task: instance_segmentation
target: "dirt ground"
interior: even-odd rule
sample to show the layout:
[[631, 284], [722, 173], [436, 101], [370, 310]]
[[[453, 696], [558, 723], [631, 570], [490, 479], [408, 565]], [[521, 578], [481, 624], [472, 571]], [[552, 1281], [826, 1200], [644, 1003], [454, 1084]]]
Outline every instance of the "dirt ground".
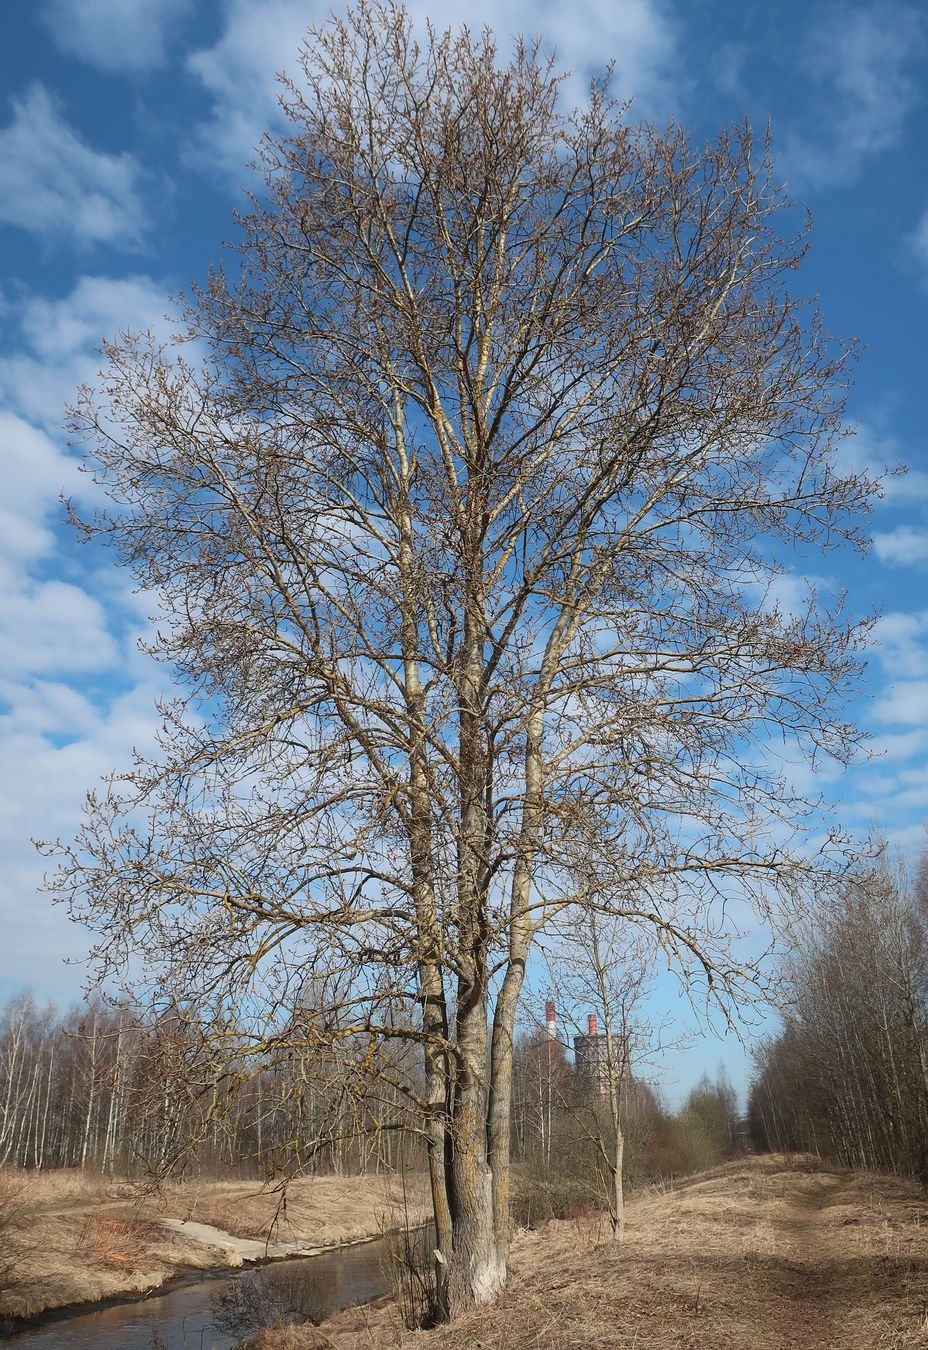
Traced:
[[285, 1206], [281, 1190], [255, 1182], [188, 1182], [169, 1185], [160, 1194], [141, 1194], [133, 1185], [70, 1171], [16, 1174], [6, 1168], [0, 1178], [10, 1220], [5, 1226], [0, 1212], [0, 1272], [12, 1265], [0, 1289], [0, 1316], [29, 1317], [48, 1309], [154, 1290], [180, 1272], [240, 1264], [242, 1260], [226, 1247], [192, 1239], [182, 1228], [171, 1232], [161, 1225], [165, 1218], [210, 1225], [235, 1237], [326, 1246], [354, 1241], [427, 1217], [427, 1190], [423, 1178], [327, 1177], [302, 1179], [288, 1185]]
[[769, 1157], [744, 1160], [635, 1200], [629, 1206], [627, 1240], [620, 1246], [607, 1242], [592, 1220], [554, 1223], [540, 1233], [521, 1233], [514, 1243], [510, 1287], [498, 1304], [435, 1332], [405, 1332], [395, 1307], [387, 1305], [342, 1314], [321, 1329], [264, 1334], [253, 1343], [254, 1350], [387, 1350], [581, 1350], [873, 1350], [877, 1347], [928, 1347], [928, 1200], [922, 1188], [908, 1181], [824, 1169], [804, 1160]]

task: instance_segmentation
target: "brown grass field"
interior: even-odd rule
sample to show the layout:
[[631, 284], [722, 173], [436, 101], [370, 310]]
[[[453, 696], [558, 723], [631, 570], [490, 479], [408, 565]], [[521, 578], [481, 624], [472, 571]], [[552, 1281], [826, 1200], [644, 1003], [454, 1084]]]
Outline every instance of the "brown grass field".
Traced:
[[832, 1170], [799, 1158], [767, 1157], [740, 1161], [687, 1180], [664, 1193], [648, 1193], [629, 1204], [627, 1239], [621, 1246], [607, 1242], [593, 1219], [557, 1222], [538, 1233], [519, 1233], [514, 1244], [510, 1287], [497, 1305], [433, 1332], [406, 1332], [394, 1304], [343, 1313], [321, 1328], [262, 1334], [252, 1344], [254, 1350], [381, 1350], [645, 1350], [870, 1350], [880, 1347], [928, 1347], [928, 1200], [922, 1187], [905, 1180]]
[[[621, 1246], [605, 1241], [599, 1218], [586, 1215], [515, 1235], [510, 1288], [496, 1305], [434, 1332], [407, 1331], [392, 1301], [340, 1314], [322, 1327], [263, 1333], [252, 1343], [255, 1350], [603, 1350], [870, 1350], [877, 1347], [928, 1347], [928, 1196], [911, 1181], [828, 1169], [805, 1158], [748, 1158], [634, 1199], [629, 1206], [627, 1239]], [[296, 1183], [289, 1192], [286, 1219], [278, 1210], [280, 1195], [240, 1181], [179, 1185], [140, 1200], [128, 1187], [70, 1172], [12, 1178], [22, 1221], [6, 1237], [19, 1245], [19, 1262], [5, 1310], [16, 1314], [154, 1288], [179, 1271], [229, 1264], [229, 1254], [160, 1229], [157, 1219], [168, 1216], [208, 1223], [244, 1237], [267, 1237], [277, 1214], [276, 1239], [331, 1243], [368, 1235], [402, 1221], [402, 1188], [382, 1178], [322, 1178]], [[411, 1186], [410, 1219], [424, 1213], [425, 1194]]]
[[0, 1211], [0, 1268], [9, 1270], [0, 1290], [0, 1316], [31, 1317], [44, 1310], [152, 1290], [180, 1272], [237, 1264], [231, 1253], [162, 1228], [158, 1220], [172, 1218], [210, 1224], [236, 1237], [324, 1246], [357, 1240], [404, 1224], [404, 1215], [414, 1224], [426, 1217], [426, 1189], [422, 1178], [412, 1177], [405, 1182], [380, 1176], [306, 1178], [290, 1184], [285, 1211], [279, 1190], [253, 1182], [190, 1182], [169, 1184], [158, 1194], [143, 1194], [130, 1184], [71, 1171], [20, 1174], [6, 1168], [0, 1174], [0, 1210], [7, 1209], [6, 1226]]

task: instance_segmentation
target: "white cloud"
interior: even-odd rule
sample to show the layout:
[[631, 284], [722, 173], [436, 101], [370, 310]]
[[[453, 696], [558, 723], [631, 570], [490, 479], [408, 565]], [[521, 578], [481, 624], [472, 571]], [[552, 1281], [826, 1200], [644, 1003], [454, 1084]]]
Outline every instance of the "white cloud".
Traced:
[[98, 600], [81, 587], [62, 580], [37, 581], [18, 576], [0, 565], [0, 650], [3, 654], [3, 669], [7, 675], [33, 677], [37, 675], [103, 671], [118, 660], [118, 649], [108, 629], [107, 616]]
[[[887, 796], [878, 802], [860, 801], [848, 804], [845, 808], [845, 813], [869, 819], [873, 818], [898, 822], [913, 811], [921, 815], [928, 806], [928, 769], [907, 776], [903, 775], [899, 783], [895, 784]], [[864, 780], [864, 786], [876, 794], [880, 791], [879, 783], [875, 786], [868, 780]]]
[[127, 764], [129, 747], [152, 750], [156, 728], [154, 705], [156, 685], [142, 682], [99, 708], [65, 684], [39, 681], [31, 686], [0, 686], [0, 697], [9, 709], [0, 719], [0, 846], [5, 863], [0, 879], [0, 920], [4, 934], [3, 965], [18, 982], [35, 987], [42, 995], [57, 995], [63, 982], [70, 989], [76, 982], [61, 965], [62, 958], [83, 954], [89, 944], [86, 935], [71, 924], [63, 910], [54, 908], [47, 896], [36, 894], [47, 865], [32, 846], [32, 838], [70, 837], [77, 827], [85, 792], [95, 787], [114, 766]]
[[890, 531], [876, 532], [873, 537], [873, 545], [877, 556], [881, 561], [899, 565], [916, 565], [928, 562], [928, 530], [921, 529], [906, 525], [900, 525]]
[[786, 136], [780, 167], [794, 191], [848, 185], [858, 177], [867, 159], [897, 143], [908, 115], [920, 98], [920, 83], [910, 69], [925, 45], [922, 17], [915, 7], [895, 4], [870, 5], [854, 8], [842, 7], [832, 10], [827, 19], [814, 28], [800, 64], [811, 81], [822, 134], [813, 139], [803, 131]]
[[917, 858], [923, 854], [928, 844], [928, 837], [924, 823], [919, 823], [898, 828], [886, 830], [885, 835], [888, 844], [903, 853], [912, 855]]
[[191, 8], [191, 0], [87, 0], [47, 0], [43, 13], [43, 18], [55, 44], [63, 51], [106, 71], [139, 71], [151, 69], [163, 64], [172, 31]]
[[827, 595], [835, 592], [837, 584], [833, 577], [814, 575], [803, 575], [787, 572], [773, 576], [765, 585], [763, 607], [769, 611], [775, 606], [787, 620], [797, 619], [807, 614], [811, 606], [814, 612], [816, 599], [823, 594]]
[[858, 778], [860, 798], [843, 804], [842, 815], [845, 820], [857, 822], [860, 829], [876, 829], [894, 846], [905, 852], [921, 852], [928, 844], [925, 821], [928, 810], [928, 767], [922, 764], [900, 771], [892, 777], [866, 772]]
[[[0, 355], [0, 462], [3, 482], [0, 502], [0, 558], [15, 562], [24, 576], [37, 561], [49, 556], [57, 546], [51, 523], [63, 517], [59, 499], [63, 494], [85, 505], [99, 501], [100, 492], [89, 475], [79, 472], [79, 461], [62, 447], [59, 437], [67, 402], [73, 399], [80, 383], [93, 380], [101, 362], [95, 351], [102, 339], [128, 327], [150, 327], [166, 336], [172, 325], [163, 317], [166, 306], [163, 287], [145, 275], [116, 280], [86, 275], [79, 279], [69, 294], [56, 300], [32, 294], [6, 307], [7, 331], [18, 346]], [[90, 581], [86, 554], [79, 566], [85, 580]], [[60, 574], [63, 558], [51, 560]], [[128, 605], [137, 619], [137, 607], [132, 600]]]
[[[72, 584], [75, 575], [83, 588], [107, 587], [111, 601], [139, 620], [137, 600], [125, 596], [125, 578], [120, 589], [92, 574], [93, 562], [84, 553], [64, 571], [68, 556], [52, 528], [64, 516], [59, 498], [64, 494], [84, 506], [98, 502], [100, 491], [56, 436], [65, 417], [65, 405], [83, 381], [92, 380], [100, 363], [95, 351], [102, 338], [131, 325], [167, 329], [170, 325], [161, 317], [166, 306], [162, 287], [146, 276], [114, 280], [90, 276], [79, 279], [69, 295], [56, 300], [34, 295], [7, 307], [8, 329], [19, 347], [0, 356], [0, 463], [3, 467], [0, 506], [0, 562], [14, 569], [0, 592], [0, 626], [11, 639], [21, 621], [27, 634], [52, 627], [62, 634], [61, 644], [46, 635], [36, 637], [36, 665], [30, 668], [29, 642], [19, 643], [10, 657], [18, 670], [46, 670], [60, 648], [73, 648], [78, 669], [95, 668], [109, 658], [101, 609], [86, 591]], [[62, 592], [48, 575], [65, 577], [68, 589]], [[87, 642], [70, 627], [83, 624]]]
[[92, 730], [99, 717], [98, 712], [84, 695], [69, 685], [59, 681], [38, 679], [27, 687], [5, 678], [0, 683], [0, 700], [5, 706], [5, 710], [0, 716], [0, 734], [52, 735], [72, 741]]
[[917, 728], [928, 724], [928, 679], [911, 679], [897, 681], [890, 685], [885, 695], [876, 701], [874, 708], [874, 716], [877, 721], [899, 725], [907, 725]]
[[876, 622], [873, 633], [872, 645], [883, 666], [897, 678], [908, 679], [928, 676], [928, 611], [903, 612], [891, 611], [881, 616]]
[[0, 557], [17, 560], [21, 563], [42, 556], [52, 546], [52, 537], [47, 525], [48, 517], [57, 507], [57, 499], [62, 492], [80, 493], [82, 486], [75, 461], [60, 450], [47, 435], [6, 409], [0, 408], [0, 462], [2, 466], [2, 496], [0, 500]]
[[39, 582], [9, 575], [0, 566], [0, 647], [5, 675], [0, 685], [0, 849], [5, 863], [0, 880], [0, 926], [4, 934], [3, 967], [44, 994], [54, 994], [63, 976], [60, 960], [86, 948], [86, 936], [72, 926], [63, 911], [53, 909], [48, 898], [38, 893], [45, 865], [30, 841], [72, 836], [78, 827], [85, 794], [115, 768], [129, 768], [132, 749], [153, 753], [158, 722], [156, 700], [163, 683], [152, 662], [133, 649], [133, 631], [114, 635], [119, 606], [107, 609], [84, 588], [60, 581]]
[[313, 8], [296, 0], [272, 0], [259, 7], [246, 0], [228, 0], [223, 33], [215, 46], [194, 53], [187, 59], [188, 70], [203, 84], [212, 102], [211, 116], [196, 132], [193, 149], [195, 156], [233, 173], [240, 173], [252, 158], [263, 131], [280, 125], [281, 117], [277, 102], [280, 90], [276, 78], [278, 72], [296, 70], [299, 45], [314, 15]]
[[131, 154], [112, 154], [92, 148], [67, 122], [42, 84], [33, 84], [22, 97], [13, 100], [13, 120], [0, 131], [0, 223], [20, 227], [51, 241], [67, 239], [79, 245], [105, 244], [125, 249], [138, 249], [146, 232], [146, 217], [141, 198], [143, 171]]
[[124, 327], [164, 326], [164, 288], [144, 275], [115, 280], [87, 275], [59, 300], [31, 295], [3, 306], [9, 341], [18, 344], [0, 357], [0, 666], [0, 846], [5, 865], [0, 881], [0, 915], [6, 960], [18, 976], [51, 993], [62, 977], [56, 958], [84, 945], [63, 914], [36, 892], [44, 867], [29, 839], [75, 832], [84, 795], [111, 767], [128, 764], [131, 748], [152, 749], [157, 721], [155, 699], [164, 682], [156, 666], [134, 646], [145, 614], [154, 610], [153, 597], [132, 595], [128, 574], [111, 567], [97, 549], [77, 550], [68, 534], [54, 527], [63, 514], [58, 498], [63, 491], [85, 505], [98, 491], [54, 434], [79, 381], [93, 377], [100, 361], [93, 351], [102, 338]]
[[[573, 71], [572, 95], [579, 99], [586, 93], [589, 73], [602, 70], [607, 61], [615, 62], [615, 91], [621, 97], [633, 97], [635, 115], [667, 116], [676, 110], [683, 72], [677, 68], [679, 37], [670, 7], [664, 0], [626, 0], [618, 5], [612, 0], [580, 0], [579, 4], [540, 8], [529, 0], [504, 8], [488, 0], [483, 0], [475, 7], [450, 5], [440, 21], [449, 24], [487, 24], [496, 29], [499, 35], [541, 35], [546, 43], [555, 46], [560, 63]], [[426, 5], [421, 11], [422, 15], [435, 13]]]
[[[468, 5], [450, 3], [430, 4], [419, 1], [408, 6], [421, 31], [428, 17], [438, 29], [466, 24], [474, 30], [488, 24], [496, 33], [502, 58], [506, 57], [515, 34], [538, 35], [557, 50], [558, 64], [574, 72], [567, 95], [578, 100], [584, 97], [591, 71], [601, 71], [610, 60], [615, 61], [615, 91], [621, 97], [633, 96], [635, 114], [664, 117], [676, 111], [683, 77], [678, 67], [679, 39], [669, 0], [581, 0], [573, 6], [540, 7], [531, 0], [519, 0], [505, 8], [491, 0], [476, 0]], [[213, 103], [210, 118], [197, 129], [192, 149], [193, 157], [237, 174], [251, 160], [262, 132], [281, 126], [276, 75], [282, 70], [298, 75], [297, 51], [309, 25], [328, 16], [329, 6], [291, 0], [269, 0], [259, 7], [246, 0], [227, 0], [223, 33], [215, 45], [190, 55], [186, 67], [201, 82]]]
[[876, 737], [870, 742], [869, 748], [875, 755], [880, 757], [881, 762], [892, 763], [908, 759], [915, 755], [921, 754], [928, 750], [928, 720], [923, 725], [904, 732], [883, 734]]
[[890, 507], [928, 500], [928, 471], [907, 467], [917, 448], [903, 449], [894, 435], [881, 424], [881, 418], [874, 421], [862, 422], [840, 443], [839, 462], [843, 470], [865, 472], [872, 476], [884, 475], [882, 503]]
[[57, 299], [29, 295], [14, 309], [20, 348], [0, 357], [0, 396], [17, 412], [54, 433], [62, 428], [67, 404], [72, 401], [80, 384], [93, 380], [101, 364], [97, 351], [102, 340], [128, 328], [135, 330], [150, 328], [166, 337], [171, 325], [164, 317], [168, 307], [164, 285], [143, 274], [116, 279], [96, 276], [82, 276], [68, 295]]

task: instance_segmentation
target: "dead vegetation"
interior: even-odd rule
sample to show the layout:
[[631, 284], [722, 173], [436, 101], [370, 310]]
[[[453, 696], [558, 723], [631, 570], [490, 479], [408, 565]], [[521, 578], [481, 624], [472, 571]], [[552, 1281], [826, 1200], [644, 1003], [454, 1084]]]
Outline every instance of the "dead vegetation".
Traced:
[[163, 1239], [163, 1231], [155, 1224], [126, 1215], [101, 1212], [84, 1216], [74, 1252], [90, 1266], [100, 1266], [110, 1269], [135, 1271], [144, 1267], [152, 1245]]
[[1, 1169], [0, 1174], [0, 1290], [9, 1288], [18, 1278], [29, 1251], [28, 1232], [29, 1228], [28, 1213], [24, 1202], [22, 1181], [9, 1169]]
[[[606, 1240], [605, 1224], [585, 1211], [515, 1237], [510, 1287], [495, 1306], [433, 1331], [408, 1331], [396, 1301], [346, 1311], [320, 1327], [289, 1327], [256, 1332], [252, 1350], [562, 1350], [858, 1350], [928, 1348], [928, 1201], [921, 1186], [903, 1179], [828, 1169], [809, 1159], [772, 1156], [735, 1162], [676, 1184], [642, 1193], [628, 1205], [627, 1239], [621, 1246]], [[134, 1211], [117, 1188], [66, 1177], [28, 1177], [15, 1195], [20, 1216], [28, 1212], [30, 1222], [17, 1228], [32, 1246], [6, 1302], [16, 1313], [154, 1287], [182, 1267], [222, 1265], [223, 1253], [163, 1232], [151, 1217]], [[287, 1222], [303, 1236], [314, 1233], [356, 1232], [367, 1215], [372, 1233], [397, 1193], [383, 1178], [329, 1178], [300, 1182], [288, 1197]], [[157, 1203], [207, 1222], [221, 1204], [238, 1213], [241, 1231], [260, 1232], [281, 1198], [241, 1182], [175, 1187]], [[90, 1213], [74, 1201], [98, 1196]]]
[[3, 1184], [17, 1186], [28, 1209], [31, 1214], [55, 1212], [75, 1208], [90, 1208], [124, 1197], [129, 1189], [126, 1184], [103, 1177], [98, 1173], [71, 1168], [28, 1171], [12, 1167], [5, 1167], [0, 1172]]
[[310, 1177], [291, 1183], [286, 1192], [254, 1181], [177, 1182], [148, 1194], [129, 1183], [68, 1170], [43, 1173], [1, 1169], [0, 1178], [0, 1317], [31, 1317], [44, 1310], [152, 1290], [183, 1270], [206, 1270], [236, 1263], [228, 1251], [163, 1228], [158, 1220], [171, 1217], [210, 1224], [235, 1236], [324, 1246], [354, 1241], [403, 1225], [406, 1213], [413, 1224], [427, 1216], [427, 1190], [421, 1177]]
[[152, 1197], [146, 1212], [159, 1211], [210, 1224], [237, 1237], [280, 1242], [290, 1241], [326, 1245], [353, 1241], [404, 1225], [407, 1213], [411, 1223], [419, 1223], [429, 1216], [428, 1191], [425, 1175], [409, 1174], [406, 1178], [387, 1175], [344, 1176], [323, 1176], [293, 1181], [284, 1190], [275, 1185], [262, 1186], [260, 1182], [229, 1182], [177, 1183], [168, 1185], [160, 1197]]
[[253, 1350], [344, 1350], [358, 1346], [373, 1350], [666, 1350], [869, 1350], [928, 1346], [928, 1203], [921, 1186], [900, 1179], [819, 1168], [810, 1160], [770, 1157], [733, 1163], [665, 1190], [644, 1194], [629, 1204], [627, 1239], [622, 1246], [604, 1240], [606, 1231], [589, 1218], [559, 1221], [540, 1232], [523, 1232], [514, 1243], [513, 1275], [506, 1293], [495, 1306], [431, 1332], [406, 1332], [396, 1308], [386, 1305], [343, 1313], [321, 1328], [289, 1329], [284, 1339], [267, 1332], [252, 1342]]

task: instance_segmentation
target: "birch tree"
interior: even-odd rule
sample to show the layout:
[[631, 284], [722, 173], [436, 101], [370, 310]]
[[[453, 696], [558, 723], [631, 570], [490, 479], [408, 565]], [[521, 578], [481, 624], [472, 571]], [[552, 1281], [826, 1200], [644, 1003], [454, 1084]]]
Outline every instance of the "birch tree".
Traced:
[[820, 1151], [850, 1166], [928, 1176], [928, 962], [928, 937], [924, 909], [924, 871], [914, 885], [902, 864], [878, 836], [870, 841], [871, 860], [850, 877], [833, 902], [803, 927], [797, 951], [784, 969], [783, 1034], [758, 1046], [751, 1107], [762, 1137], [773, 1147]]
[[106, 347], [106, 371], [80, 398], [73, 425], [113, 505], [83, 528], [110, 543], [161, 607], [155, 650], [177, 675], [177, 698], [166, 708], [161, 755], [96, 793], [52, 887], [97, 934], [101, 977], [144, 969], [152, 992], [213, 1009], [216, 1038], [238, 1038], [240, 1053], [286, 1053], [302, 988], [338, 976], [341, 1006], [299, 1018], [304, 1039], [368, 1038], [371, 1048], [396, 1039], [422, 1048], [422, 1088], [408, 1094], [410, 1124], [427, 1139], [443, 1313], [493, 1300], [507, 1278], [512, 1029], [534, 938], [581, 895], [592, 854], [628, 920], [653, 929], [669, 956], [696, 968], [722, 996], [739, 974], [724, 944], [724, 902], [736, 893], [765, 907], [829, 864], [833, 842], [811, 857], [801, 838], [814, 806], [787, 791], [767, 748], [785, 736], [793, 753], [849, 755], [856, 736], [840, 715], [862, 636], [836, 599], [780, 610], [772, 591], [794, 552], [854, 541], [873, 484], [835, 468], [848, 351], [785, 286], [805, 252], [763, 146], [738, 125], [707, 145], [690, 145], [682, 129], [633, 124], [601, 79], [578, 110], [563, 107], [563, 78], [532, 44], [501, 56], [490, 33], [430, 34], [418, 44], [405, 11], [366, 3], [309, 34], [282, 94], [290, 130], [260, 147], [265, 186], [242, 218], [234, 262], [185, 299], [177, 343], [125, 333]]

